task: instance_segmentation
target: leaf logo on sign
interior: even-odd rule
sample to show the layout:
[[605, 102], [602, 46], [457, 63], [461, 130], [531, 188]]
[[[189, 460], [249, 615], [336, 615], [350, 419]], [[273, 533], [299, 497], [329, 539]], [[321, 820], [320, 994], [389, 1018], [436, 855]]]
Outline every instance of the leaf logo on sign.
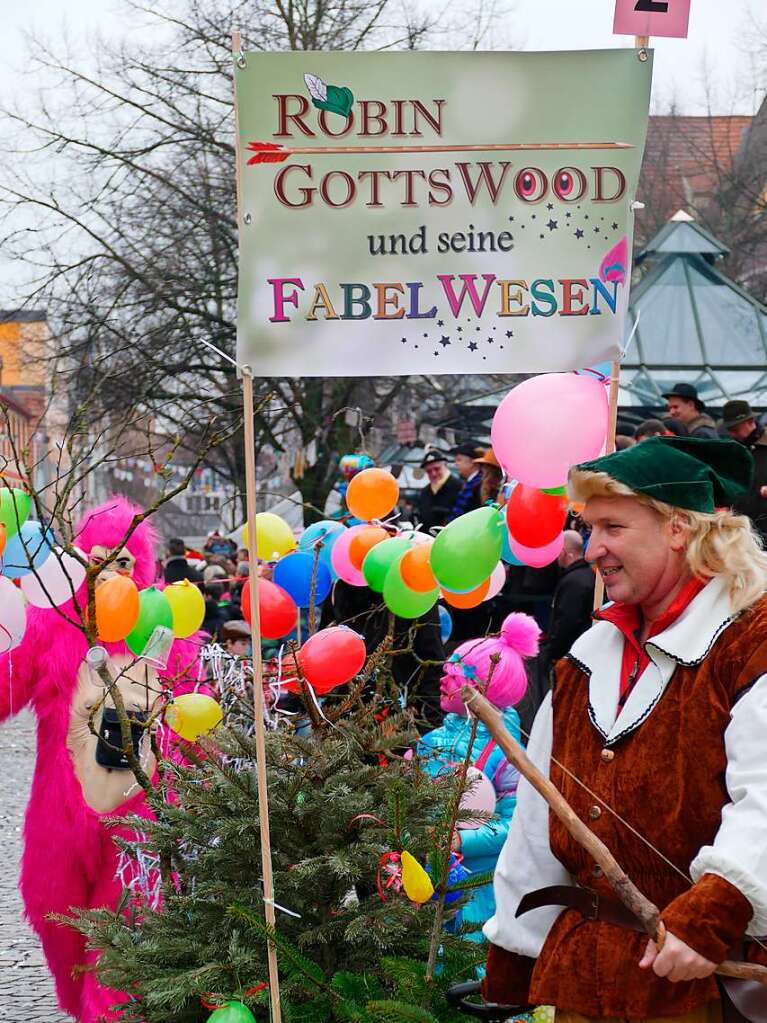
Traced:
[[320, 109], [339, 114], [343, 117], [348, 118], [354, 101], [354, 96], [348, 87], [339, 87], [332, 85], [328, 85], [318, 76], [306, 73], [304, 79], [314, 106]]

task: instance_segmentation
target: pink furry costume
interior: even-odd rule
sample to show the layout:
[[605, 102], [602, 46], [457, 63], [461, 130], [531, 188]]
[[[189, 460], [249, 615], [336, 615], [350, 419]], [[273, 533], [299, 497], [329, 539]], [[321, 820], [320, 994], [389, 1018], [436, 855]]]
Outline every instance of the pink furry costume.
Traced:
[[[118, 1018], [108, 1008], [126, 997], [101, 985], [93, 972], [72, 973], [76, 966], [96, 960], [99, 953], [85, 950], [85, 938], [74, 930], [45, 918], [52, 913], [67, 913], [70, 907], [115, 907], [123, 889], [117, 873], [120, 853], [111, 836], [129, 831], [107, 827], [104, 818], [129, 814], [152, 817], [143, 789], [134, 784], [130, 771], [110, 772], [96, 765], [90, 748], [86, 773], [72, 751], [76, 696], [82, 690], [83, 664], [88, 645], [84, 635], [55, 610], [28, 607], [26, 632], [20, 646], [0, 657], [0, 722], [30, 703], [37, 717], [37, 758], [24, 829], [25, 844], [21, 870], [21, 889], [28, 919], [40, 937], [62, 1008], [82, 1023]], [[88, 555], [94, 546], [113, 548], [121, 541], [137, 509], [124, 499], [116, 496], [86, 515], [77, 528], [75, 544]], [[154, 582], [156, 533], [148, 522], [141, 523], [125, 545], [135, 559], [132, 578], [140, 590]], [[128, 796], [105, 813], [91, 807], [84, 794], [107, 782], [113, 788], [118, 774]], [[188, 641], [175, 641], [167, 670], [159, 674], [177, 680], [193, 667], [196, 657], [196, 645]], [[104, 644], [110, 657], [131, 656], [123, 642]], [[76, 618], [71, 600], [60, 609]], [[79, 599], [86, 598], [84, 584]], [[106, 782], [98, 775], [105, 771]]]

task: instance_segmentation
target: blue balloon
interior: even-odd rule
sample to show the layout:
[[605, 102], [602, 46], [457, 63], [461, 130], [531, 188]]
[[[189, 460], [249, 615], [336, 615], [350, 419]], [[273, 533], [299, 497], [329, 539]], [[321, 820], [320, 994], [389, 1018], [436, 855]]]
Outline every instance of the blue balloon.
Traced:
[[333, 520], [323, 520], [309, 526], [304, 532], [299, 541], [298, 546], [299, 551], [307, 552], [313, 555], [317, 542], [322, 540], [322, 547], [320, 551], [320, 561], [329, 569], [332, 579], [336, 578], [336, 574], [333, 568], [331, 557], [333, 547], [346, 528], [343, 523]]
[[[273, 581], [288, 592], [298, 607], [305, 608], [309, 606], [311, 599], [312, 576], [315, 562], [314, 555], [303, 551], [297, 551], [286, 555], [277, 562], [273, 571]], [[320, 558], [317, 564], [315, 591], [315, 604], [319, 604], [326, 599], [330, 592], [333, 581], [329, 570]]]
[[440, 603], [438, 607], [440, 621], [441, 639], [444, 644], [449, 640], [453, 627], [453, 620], [447, 608]]
[[18, 532], [8, 540], [0, 560], [2, 566], [1, 574], [10, 578], [21, 578], [40, 568], [50, 555], [54, 540], [51, 528], [44, 530], [40, 522], [28, 521], [23, 524]]

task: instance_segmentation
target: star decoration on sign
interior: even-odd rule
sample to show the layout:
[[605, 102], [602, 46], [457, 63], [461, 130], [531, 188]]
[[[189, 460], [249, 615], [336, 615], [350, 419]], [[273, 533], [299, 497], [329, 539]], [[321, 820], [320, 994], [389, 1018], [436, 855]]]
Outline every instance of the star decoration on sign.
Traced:
[[566, 219], [570, 219], [572, 214], [571, 213], [570, 211], [567, 211], [565, 215], [566, 217]]
[[509, 338], [513, 338], [513, 331], [509, 330], [507, 330], [506, 333], [506, 337]]
[[494, 343], [494, 339], [492, 337], [488, 337], [486, 340], [488, 344], [492, 344]]
[[473, 341], [469, 343], [468, 347], [470, 351], [475, 351], [479, 348], [477, 343]]
[[440, 320], [436, 324], [440, 327], [444, 326], [444, 321]]
[[546, 226], [551, 231], [558, 229], [558, 222], [552, 219], [550, 219]]
[[619, 225], [618, 224], [617, 222], [613, 222], [611, 226], [612, 228], [612, 230], [618, 230]]
[[553, 211], [554, 207], [553, 203], [548, 203], [547, 206], [547, 210], [551, 211], [552, 209]]
[[439, 342], [443, 348], [451, 344], [449, 336], [442, 335]]
[[407, 343], [407, 339], [408, 338], [405, 337], [401, 338], [401, 343]]
[[579, 239], [583, 238], [584, 234], [584, 232], [582, 229], [578, 228], [575, 232], [575, 236], [578, 240]]

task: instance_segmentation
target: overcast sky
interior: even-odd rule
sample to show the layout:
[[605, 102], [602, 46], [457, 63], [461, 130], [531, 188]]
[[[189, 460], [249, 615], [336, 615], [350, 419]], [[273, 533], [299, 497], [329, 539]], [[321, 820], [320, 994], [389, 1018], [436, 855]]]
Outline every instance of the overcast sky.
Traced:
[[[705, 113], [706, 93], [713, 91], [716, 113], [751, 113], [764, 93], [765, 82], [756, 83], [748, 53], [756, 45], [750, 13], [765, 9], [764, 0], [692, 0], [689, 38], [685, 40], [655, 39], [654, 109], [663, 109], [673, 98], [684, 113]], [[0, 90], [7, 95], [24, 77], [17, 74], [24, 66], [23, 31], [41, 28], [53, 38], [65, 28], [72, 38], [86, 41], [95, 29], [122, 36], [133, 30], [128, 5], [120, 0], [66, 0], [29, 0], [11, 5], [10, 0], [1, 3], [5, 42], [0, 70]], [[510, 38], [530, 50], [626, 46], [631, 38], [612, 36], [613, 0], [503, 0], [513, 11], [497, 35], [504, 39]], [[445, 0], [420, 0], [420, 6], [444, 8]]]

